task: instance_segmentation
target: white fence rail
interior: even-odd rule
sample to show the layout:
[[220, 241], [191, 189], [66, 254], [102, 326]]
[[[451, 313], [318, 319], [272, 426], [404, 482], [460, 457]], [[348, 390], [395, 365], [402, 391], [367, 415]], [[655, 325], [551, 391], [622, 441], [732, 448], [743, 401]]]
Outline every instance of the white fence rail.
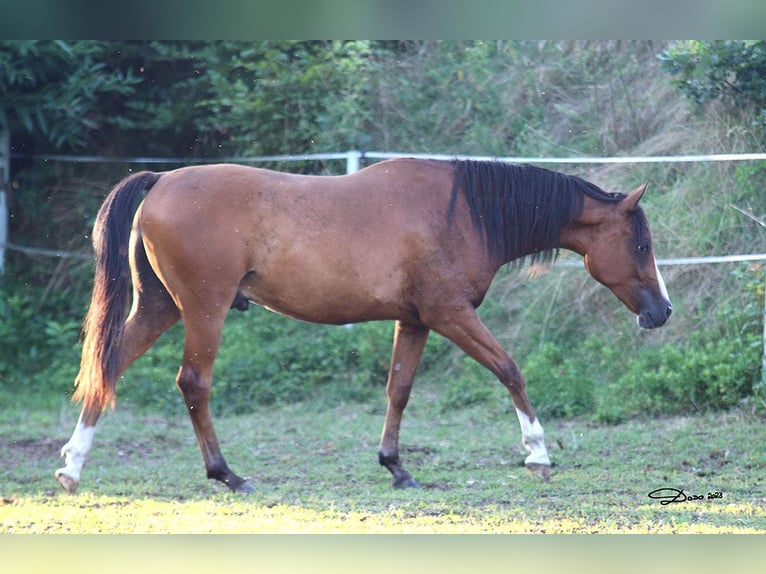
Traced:
[[571, 157], [523, 156], [497, 156], [446, 154], [424, 154], [416, 153], [349, 150], [344, 152], [289, 154], [261, 156], [190, 157], [186, 158], [166, 157], [115, 157], [84, 155], [44, 155], [10, 154], [13, 159], [34, 159], [40, 161], [86, 163], [162, 164], [174, 164], [245, 163], [339, 160], [346, 160], [347, 174], [358, 170], [363, 160], [379, 160], [403, 157], [444, 160], [459, 159], [469, 159], [483, 161], [497, 161], [519, 163], [552, 164], [625, 164], [719, 162], [766, 160], [766, 153], [703, 154], [699, 155], [631, 156], [593, 156]]

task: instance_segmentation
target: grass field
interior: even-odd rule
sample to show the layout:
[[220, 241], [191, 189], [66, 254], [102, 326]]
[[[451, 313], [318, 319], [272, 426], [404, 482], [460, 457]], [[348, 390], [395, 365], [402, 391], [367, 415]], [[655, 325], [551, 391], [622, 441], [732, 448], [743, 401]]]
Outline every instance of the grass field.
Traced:
[[[470, 408], [445, 414], [437, 411], [423, 394], [413, 398], [402, 428], [402, 458], [424, 488], [417, 490], [392, 490], [388, 472], [377, 464], [377, 444], [385, 405], [352, 404], [321, 408], [309, 403], [260, 410], [252, 415], [218, 419], [218, 429], [226, 457], [235, 471], [253, 478], [258, 493], [245, 497], [227, 492], [220, 484], [207, 480], [188, 419], [180, 415], [171, 417], [136, 413], [121, 407], [103, 418], [77, 495], [66, 495], [53, 480], [53, 472], [60, 464], [58, 453], [73, 428], [78, 410], [66, 404], [55, 412], [0, 410], [0, 496], [0, 533], [766, 533], [766, 426], [762, 417], [741, 411], [691, 417], [635, 420], [616, 426], [599, 426], [581, 420], [545, 421], [546, 438], [554, 463], [552, 482], [542, 484], [522, 467], [524, 455], [516, 419], [509, 409]], [[648, 495], [661, 487], [681, 490], [690, 500], [667, 504]]]

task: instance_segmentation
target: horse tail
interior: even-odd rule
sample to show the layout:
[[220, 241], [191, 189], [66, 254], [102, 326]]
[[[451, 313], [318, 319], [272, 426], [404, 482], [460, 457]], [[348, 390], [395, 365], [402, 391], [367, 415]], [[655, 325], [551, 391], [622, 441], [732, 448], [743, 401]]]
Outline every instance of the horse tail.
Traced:
[[92, 238], [95, 257], [95, 269], [93, 290], [90, 304], [83, 326], [83, 348], [80, 369], [75, 382], [74, 401], [84, 401], [85, 407], [101, 411], [109, 405], [114, 407], [116, 383], [120, 374], [122, 337], [128, 308], [130, 281], [128, 249], [132, 220], [145, 194], [158, 180], [162, 174], [145, 171], [131, 175], [117, 184], [108, 195], [100, 208], [94, 225]]

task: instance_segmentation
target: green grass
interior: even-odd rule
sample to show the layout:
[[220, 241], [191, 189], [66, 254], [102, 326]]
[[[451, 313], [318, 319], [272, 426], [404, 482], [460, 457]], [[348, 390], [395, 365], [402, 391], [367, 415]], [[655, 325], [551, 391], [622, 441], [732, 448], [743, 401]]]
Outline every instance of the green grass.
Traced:
[[[258, 492], [246, 497], [229, 493], [219, 484], [206, 479], [189, 421], [183, 417], [152, 415], [120, 409], [103, 417], [77, 495], [66, 495], [52, 479], [59, 462], [58, 451], [72, 430], [78, 412], [68, 404], [54, 411], [0, 411], [0, 496], [0, 533], [766, 533], [766, 452], [762, 449], [766, 432], [762, 417], [741, 411], [692, 417], [634, 420], [615, 426], [600, 426], [581, 420], [543, 421], [554, 465], [551, 483], [543, 483], [526, 472], [517, 422], [511, 408], [487, 407], [441, 412], [427, 388], [414, 398], [405, 416], [401, 440], [403, 462], [424, 487], [418, 490], [392, 490], [388, 473], [377, 464], [377, 443], [383, 416], [383, 398], [376, 404], [350, 404], [329, 408], [306, 403], [259, 410], [253, 415], [217, 419], [217, 429], [227, 458], [234, 471], [253, 477]], [[650, 491], [664, 487], [680, 488], [688, 495], [720, 491], [724, 498], [663, 505], [647, 496]]]

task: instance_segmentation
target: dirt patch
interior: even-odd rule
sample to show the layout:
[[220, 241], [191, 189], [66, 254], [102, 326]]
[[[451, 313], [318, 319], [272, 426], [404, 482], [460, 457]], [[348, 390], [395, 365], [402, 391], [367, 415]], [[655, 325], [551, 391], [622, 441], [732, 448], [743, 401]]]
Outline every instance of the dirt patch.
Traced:
[[0, 438], [0, 451], [4, 460], [24, 460], [28, 461], [33, 460], [47, 459], [59, 457], [62, 446], [67, 441], [56, 438], [44, 438], [26, 439], [9, 441]]
[[[0, 436], [0, 459], [5, 463], [19, 464], [45, 460], [59, 459], [62, 448], [69, 438], [55, 437], [20, 439], [11, 440]], [[102, 436], [98, 444], [100, 450], [104, 451], [113, 450], [123, 459], [139, 458], [144, 459], [159, 460], [166, 457], [168, 449], [178, 449], [185, 445], [179, 440], [160, 435], [156, 435], [146, 440], [127, 440], [120, 437], [114, 441]]]

